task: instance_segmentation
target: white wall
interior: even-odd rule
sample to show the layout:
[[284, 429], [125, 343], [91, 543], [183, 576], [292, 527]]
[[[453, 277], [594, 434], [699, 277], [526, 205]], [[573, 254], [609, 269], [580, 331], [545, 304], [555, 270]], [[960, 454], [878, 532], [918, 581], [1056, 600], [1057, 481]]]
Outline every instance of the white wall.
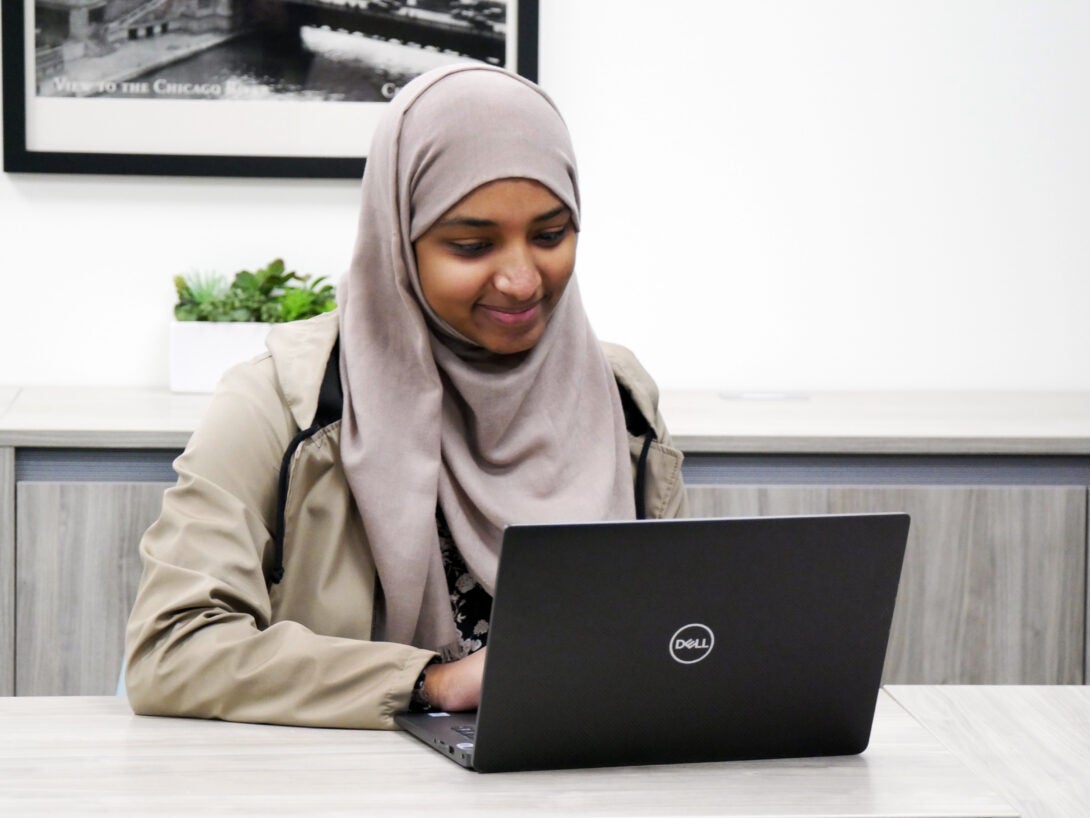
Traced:
[[[578, 267], [585, 300], [600, 335], [632, 345], [663, 386], [723, 389], [1090, 389], [1090, 4], [1082, 0], [671, 0], [541, 0], [541, 80], [566, 114], [580, 155], [585, 219]], [[165, 384], [167, 327], [172, 307], [172, 275], [196, 269], [229, 273], [281, 256], [300, 271], [338, 276], [348, 259], [354, 233], [357, 183], [344, 181], [256, 181], [0, 175], [0, 384]]]

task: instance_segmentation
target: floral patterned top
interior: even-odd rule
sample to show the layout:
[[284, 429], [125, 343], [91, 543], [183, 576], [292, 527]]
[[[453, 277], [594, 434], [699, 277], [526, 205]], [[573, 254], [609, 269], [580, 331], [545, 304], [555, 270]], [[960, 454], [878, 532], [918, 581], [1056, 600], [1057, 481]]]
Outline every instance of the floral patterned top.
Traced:
[[464, 657], [486, 646], [489, 632], [492, 598], [471, 574], [454, 541], [441, 508], [437, 506], [436, 515], [439, 539], [454, 618], [458, 630], [461, 647], [460, 655]]

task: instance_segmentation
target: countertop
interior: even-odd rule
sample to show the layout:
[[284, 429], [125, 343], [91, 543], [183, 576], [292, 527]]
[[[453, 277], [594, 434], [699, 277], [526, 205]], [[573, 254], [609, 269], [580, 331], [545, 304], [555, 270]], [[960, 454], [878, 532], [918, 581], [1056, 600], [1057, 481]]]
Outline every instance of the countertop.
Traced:
[[[664, 390], [660, 406], [676, 444], [687, 453], [728, 454], [791, 454], [1090, 455], [1090, 392], [829, 392], [805, 394], [763, 394]], [[164, 389], [113, 387], [0, 387], [0, 446], [99, 448], [182, 448], [209, 402], [209, 395], [172, 393]]]

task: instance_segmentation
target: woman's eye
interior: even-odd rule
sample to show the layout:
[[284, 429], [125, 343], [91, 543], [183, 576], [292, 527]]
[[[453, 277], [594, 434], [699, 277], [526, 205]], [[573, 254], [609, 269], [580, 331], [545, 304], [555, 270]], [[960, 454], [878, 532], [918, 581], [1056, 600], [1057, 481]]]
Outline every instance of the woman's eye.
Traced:
[[538, 243], [547, 246], [552, 246], [561, 242], [567, 234], [568, 224], [558, 228], [544, 231], [538, 234], [536, 239]]
[[450, 246], [457, 254], [465, 256], [474, 256], [479, 255], [487, 250], [490, 246], [489, 242], [485, 241], [474, 240], [472, 241], [454, 241], [450, 242]]

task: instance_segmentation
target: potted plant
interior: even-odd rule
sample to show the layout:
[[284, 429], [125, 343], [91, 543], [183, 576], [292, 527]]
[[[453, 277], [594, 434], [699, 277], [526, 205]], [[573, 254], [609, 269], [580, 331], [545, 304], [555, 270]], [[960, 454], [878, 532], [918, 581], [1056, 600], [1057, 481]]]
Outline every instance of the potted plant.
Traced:
[[174, 280], [177, 297], [170, 333], [170, 388], [178, 392], [211, 392], [225, 369], [264, 352], [265, 338], [272, 324], [308, 318], [332, 310], [335, 306], [335, 292], [324, 276], [310, 282], [309, 278], [287, 270], [283, 261], [277, 258], [262, 269], [238, 272], [229, 284], [222, 275], [197, 273], [176, 276]]

